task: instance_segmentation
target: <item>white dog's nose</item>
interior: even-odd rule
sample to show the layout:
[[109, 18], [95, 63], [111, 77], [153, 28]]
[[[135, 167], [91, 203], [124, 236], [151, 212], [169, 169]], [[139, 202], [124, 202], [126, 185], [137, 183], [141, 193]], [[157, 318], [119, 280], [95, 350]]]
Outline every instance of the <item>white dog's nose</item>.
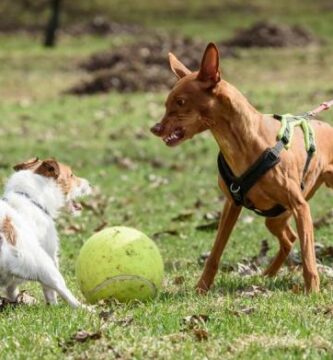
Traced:
[[80, 181], [80, 186], [82, 194], [83, 195], [90, 195], [92, 192], [92, 188], [88, 180], [81, 178]]

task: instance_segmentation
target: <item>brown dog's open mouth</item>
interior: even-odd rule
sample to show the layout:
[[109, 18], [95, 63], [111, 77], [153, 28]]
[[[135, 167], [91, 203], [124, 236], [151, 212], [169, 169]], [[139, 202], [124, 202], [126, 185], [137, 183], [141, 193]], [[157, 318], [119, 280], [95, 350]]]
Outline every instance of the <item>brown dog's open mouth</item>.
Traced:
[[177, 129], [167, 136], [163, 138], [163, 141], [169, 146], [173, 146], [175, 145], [183, 139], [185, 135], [185, 132], [183, 128], [177, 128]]

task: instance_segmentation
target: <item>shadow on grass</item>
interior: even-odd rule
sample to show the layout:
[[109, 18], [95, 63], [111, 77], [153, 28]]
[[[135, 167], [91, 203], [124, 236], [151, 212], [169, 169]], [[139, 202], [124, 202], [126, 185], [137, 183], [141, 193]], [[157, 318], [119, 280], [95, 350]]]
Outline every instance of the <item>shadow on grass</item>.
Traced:
[[[217, 277], [214, 285], [209, 292], [208, 295], [212, 297], [229, 295], [234, 296], [240, 295], [242, 291], [246, 290], [253, 286], [258, 286], [273, 292], [289, 292], [294, 289], [299, 289], [302, 293], [303, 284], [301, 274], [289, 273], [291, 274], [281, 275], [274, 278], [268, 278], [260, 275], [250, 276], [243, 276], [236, 274], [224, 274]], [[185, 288], [180, 288], [176, 291], [165, 291], [159, 294], [159, 298], [162, 302], [166, 301], [186, 299], [201, 296], [196, 294], [194, 287], [189, 286]]]

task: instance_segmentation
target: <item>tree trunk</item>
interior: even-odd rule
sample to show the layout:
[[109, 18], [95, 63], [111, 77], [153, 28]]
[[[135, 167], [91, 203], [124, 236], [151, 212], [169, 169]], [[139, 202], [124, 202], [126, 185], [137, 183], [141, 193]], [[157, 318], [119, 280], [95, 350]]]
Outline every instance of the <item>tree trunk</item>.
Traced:
[[51, 2], [51, 12], [48, 24], [47, 25], [45, 33], [44, 46], [47, 47], [54, 47], [56, 44], [56, 33], [59, 25], [59, 21], [61, 5], [62, 0], [50, 0]]

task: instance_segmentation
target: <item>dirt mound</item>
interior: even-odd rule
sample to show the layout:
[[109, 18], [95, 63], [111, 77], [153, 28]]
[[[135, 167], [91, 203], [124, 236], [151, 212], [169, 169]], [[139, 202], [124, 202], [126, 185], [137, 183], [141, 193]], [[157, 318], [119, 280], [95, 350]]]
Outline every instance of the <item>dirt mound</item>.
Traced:
[[303, 46], [321, 43], [313, 34], [303, 27], [297, 26], [279, 25], [269, 22], [264, 21], [256, 23], [248, 29], [244, 29], [238, 32], [235, 37], [225, 42], [225, 46], [250, 48], [251, 47], [282, 47]]
[[88, 22], [71, 25], [64, 28], [62, 32], [72, 35], [78, 36], [87, 34], [101, 36], [106, 36], [112, 34], [127, 34], [134, 35], [145, 31], [143, 27], [139, 25], [134, 24], [120, 23], [108, 20], [106, 17], [100, 16], [95, 16], [92, 20]]
[[[170, 70], [168, 60], [168, 52], [172, 50], [190, 69], [195, 70], [199, 68], [202, 55], [207, 43], [185, 37], [174, 36], [162, 34], [155, 34], [128, 45], [119, 47], [111, 51], [95, 54], [78, 66], [93, 74], [92, 79], [81, 83], [68, 90], [68, 93], [80, 95], [111, 91], [113, 90], [121, 92], [150, 91], [156, 91], [168, 89], [175, 83], [175, 79]], [[232, 54], [232, 52], [224, 46], [220, 44], [219, 48], [224, 57]]]

